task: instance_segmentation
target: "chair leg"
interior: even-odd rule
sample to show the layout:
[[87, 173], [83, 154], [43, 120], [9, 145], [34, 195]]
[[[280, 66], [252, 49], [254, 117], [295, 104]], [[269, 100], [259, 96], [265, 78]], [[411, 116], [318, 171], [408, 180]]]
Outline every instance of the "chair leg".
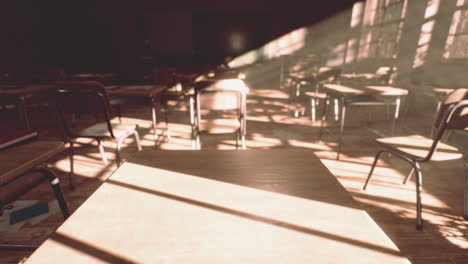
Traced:
[[135, 139], [137, 146], [138, 151], [141, 151], [142, 149], [140, 141], [140, 139], [138, 131], [135, 130], [133, 134], [134, 134]]
[[423, 229], [422, 220], [422, 203], [421, 199], [422, 183], [422, 174], [420, 166], [416, 161], [413, 166], [416, 174], [416, 201], [417, 219], [416, 228], [417, 230], [421, 230]]
[[[442, 101], [440, 100], [438, 100], [436, 108], [435, 114], [433, 118], [434, 122], [433, 120], [434, 124], [437, 118], [437, 115], [442, 105]], [[432, 139], [435, 135], [436, 130], [434, 126], [432, 126], [430, 136]]]
[[108, 162], [104, 148], [102, 144], [102, 141], [98, 139], [97, 142], [98, 142], [98, 146], [101, 156], [102, 160], [104, 164], [108, 164]]
[[122, 144], [125, 139], [125, 137], [121, 138], [117, 141], [117, 142], [115, 154], [116, 156], [116, 161], [117, 167], [119, 167], [121, 162], [120, 152]]
[[328, 107], [329, 103], [329, 97], [327, 96], [325, 100], [321, 121], [321, 124], [319, 132], [319, 139], [320, 141], [323, 131], [323, 129], [327, 114]]
[[407, 184], [408, 181], [414, 173], [415, 171], [414, 172], [414, 167], [412, 167], [410, 171], [405, 178], [403, 182], [403, 184]]
[[64, 219], [67, 219], [70, 215], [69, 211], [61, 190], [58, 177], [48, 168], [44, 166], [40, 166], [35, 170], [38, 171], [42, 173], [46, 176], [49, 181], [60, 208]]
[[338, 144], [338, 148], [337, 155], [336, 159], [339, 160], [339, 157], [341, 152], [342, 138], [344, 127], [345, 118], [346, 110], [345, 101], [343, 97], [342, 100], [342, 109], [341, 118], [340, 131]]
[[379, 151], [376, 155], [370, 171], [368, 176], [363, 187], [363, 190], [366, 190], [368, 184], [371, 178], [376, 165], [382, 153], [386, 152], [382, 150], [383, 151]]
[[69, 150], [69, 158], [70, 164], [69, 181], [69, 185], [72, 190], [75, 188], [73, 180], [74, 174], [74, 144], [73, 140], [70, 140], [69, 145], [70, 143]]
[[462, 159], [462, 160], [464, 167], [464, 205], [464, 219], [467, 220], [468, 220], [468, 166], [467, 161], [466, 161]]

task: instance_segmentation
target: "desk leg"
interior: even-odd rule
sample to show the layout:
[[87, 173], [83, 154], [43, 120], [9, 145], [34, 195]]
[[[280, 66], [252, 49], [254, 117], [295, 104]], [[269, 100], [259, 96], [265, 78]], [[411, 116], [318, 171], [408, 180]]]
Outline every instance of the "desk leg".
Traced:
[[334, 99], [334, 109], [335, 121], [338, 121], [338, 117], [339, 107], [338, 99]]
[[339, 158], [341, 151], [342, 139], [344, 127], [346, 110], [345, 100], [343, 96], [341, 99], [342, 107], [341, 120], [340, 127], [340, 131], [338, 144], [338, 148], [337, 155], [336, 159], [339, 160]]
[[20, 120], [22, 119], [24, 122], [25, 126], [27, 130], [30, 130], [31, 128], [28, 115], [27, 106], [27, 100], [24, 96], [20, 96], [20, 101], [17, 107], [18, 107], [19, 114], [20, 116]]
[[197, 93], [196, 96], [196, 118], [196, 149], [199, 150], [201, 149], [200, 132], [201, 118], [201, 114], [200, 97], [200, 93]]
[[399, 96], [395, 101], [395, 109], [394, 118], [392, 123], [392, 127], [391, 134], [393, 136], [395, 134], [397, 119], [398, 121], [400, 108], [401, 99]]
[[330, 99], [329, 95], [327, 93], [327, 97], [326, 95], [324, 106], [321, 120], [321, 124], [319, 132], [319, 139], [320, 141], [323, 131], [323, 129], [327, 114], [327, 111]]
[[101, 155], [102, 160], [104, 164], [108, 164], [108, 162], [104, 148], [104, 147], [101, 140], [98, 139], [97, 141], [99, 150]]
[[151, 97], [151, 110], [152, 114], [153, 130], [153, 136], [155, 144], [156, 146], [157, 142], [157, 121], [156, 110], [154, 97]]
[[69, 176], [69, 181], [70, 189], [72, 189], [73, 190], [75, 186], [74, 185], [73, 181], [74, 173], [74, 142], [72, 138], [69, 143], [69, 150], [68, 148], [69, 154], [70, 169]]
[[167, 92], [167, 88], [163, 93], [161, 97], [160, 98], [160, 104], [163, 105], [164, 110], [164, 114], [166, 127], [166, 132], [167, 142], [171, 141], [170, 140], [169, 124], [168, 119], [168, 112], [169, 114], [168, 107], [168, 103]]
[[464, 219], [467, 220], [468, 220], [468, 163], [465, 159], [462, 159], [462, 160], [464, 167], [465, 172], [464, 179]]
[[195, 114], [194, 100], [194, 95], [190, 95], [189, 97], [190, 117], [191, 128], [192, 138], [192, 149], [195, 150], [196, 150], [196, 144], [195, 140], [196, 134]]
[[315, 122], [316, 120], [316, 99], [315, 97], [311, 97], [311, 118], [312, 122]]

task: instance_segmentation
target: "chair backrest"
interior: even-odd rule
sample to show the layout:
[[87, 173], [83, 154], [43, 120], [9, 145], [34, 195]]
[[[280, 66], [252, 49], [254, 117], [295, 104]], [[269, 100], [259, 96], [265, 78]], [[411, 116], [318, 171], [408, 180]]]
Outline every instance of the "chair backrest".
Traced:
[[206, 96], [208, 99], [206, 103], [202, 104], [202, 108], [207, 108], [214, 110], [224, 110], [239, 109], [245, 104], [245, 100], [248, 89], [244, 82], [239, 79], [224, 79], [220, 80], [206, 81], [200, 82], [195, 84], [195, 88], [200, 96]]
[[[65, 81], [63, 82], [57, 82], [57, 90], [55, 100], [62, 123], [69, 137], [73, 135], [74, 122], [69, 120], [71, 119], [66, 117], [67, 113], [86, 119], [87, 126], [90, 123], [105, 122], [112, 137], [114, 137], [110, 120], [110, 111], [109, 98], [103, 84], [95, 81]], [[89, 119], [89, 115], [94, 115], [94, 120]]]
[[466, 129], [468, 126], [468, 89], [464, 88], [460, 88], [453, 91], [453, 92], [446, 96], [441, 107], [440, 107], [434, 126], [438, 129], [432, 145], [430, 150], [424, 160], [425, 161], [429, 160], [432, 156], [436, 149], [438, 143], [447, 129]]
[[467, 128], [468, 124], [468, 118], [467, 109], [463, 107], [456, 107], [459, 109], [453, 109], [454, 105], [464, 100], [468, 100], [468, 88], [460, 88], [455, 90], [446, 96], [441, 106], [434, 124], [435, 128], [439, 129], [443, 126], [448, 129], [463, 129]]
[[246, 107], [246, 96], [248, 89], [244, 82], [239, 79], [222, 79], [224, 80], [207, 81], [195, 84], [195, 88], [197, 91], [196, 95], [198, 119], [201, 121], [202, 110], [209, 110], [212, 117], [220, 118], [224, 119], [227, 115], [232, 117], [232, 109], [237, 111], [236, 115], [241, 123], [241, 127], [245, 125]]
[[392, 81], [392, 74], [394, 74], [394, 69], [391, 67], [386, 66], [382, 66], [377, 69], [375, 74], [380, 80], [383, 84], [390, 84]]
[[332, 82], [336, 81], [341, 73], [341, 68], [333, 67], [318, 67], [317, 70], [316, 76], [316, 80], [317, 82], [321, 82], [325, 81], [328, 82]]

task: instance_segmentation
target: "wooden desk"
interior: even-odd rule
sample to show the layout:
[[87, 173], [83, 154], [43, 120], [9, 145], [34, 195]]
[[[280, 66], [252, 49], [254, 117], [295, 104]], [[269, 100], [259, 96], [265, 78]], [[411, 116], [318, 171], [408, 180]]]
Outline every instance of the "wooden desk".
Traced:
[[44, 163], [51, 158], [65, 150], [64, 142], [52, 141], [40, 141], [40, 140], [23, 144], [23, 145], [13, 147], [0, 151], [0, 186], [6, 183]]
[[141, 151], [124, 163], [25, 263], [205, 263], [410, 263], [401, 256], [397, 248], [313, 153], [309, 150], [272, 149], [268, 150], [222, 151]]
[[[157, 102], [156, 98], [159, 97], [162, 103], [165, 110], [166, 136], [167, 134], [168, 139], [170, 138], [167, 113], [168, 112], [167, 105], [167, 98], [165, 98], [168, 87], [164, 85], [111, 85], [105, 87], [110, 98], [110, 104], [119, 106], [131, 102], [137, 102], [143, 99], [145, 102], [149, 102], [151, 106], [152, 117], [153, 127], [153, 134], [155, 142], [157, 141], [157, 123], [156, 106]], [[119, 119], [121, 114], [120, 111], [120, 107], [119, 110]]]
[[74, 81], [97, 81], [105, 85], [109, 85], [115, 83], [117, 80], [117, 75], [113, 73], [78, 73], [80, 74], [75, 74], [71, 75], [68, 79]]
[[[46, 166], [41, 166], [51, 158], [65, 150], [64, 143], [56, 141], [34, 141], [6, 149], [0, 151], [0, 208], [19, 197], [47, 179], [51, 185], [65, 220], [69, 215], [69, 211], [61, 191], [58, 178]], [[38, 247], [35, 245], [22, 245], [0, 244], [0, 250], [30, 250]], [[34, 170], [41, 173], [33, 173], [25, 174]]]
[[[395, 110], [392, 125], [392, 130], [391, 134], [394, 134], [396, 123], [399, 117], [401, 97], [408, 94], [408, 90], [389, 86], [372, 86], [354, 87], [337, 84], [325, 84], [324, 87], [326, 94], [326, 100], [327, 102], [332, 98], [338, 99], [341, 104], [341, 111], [339, 140], [338, 144], [337, 159], [338, 159], [341, 152], [341, 144], [347, 106], [353, 105], [357, 106], [359, 105], [364, 106], [385, 105], [389, 104], [389, 102], [395, 105]], [[324, 110], [320, 132], [321, 136], [326, 115], [328, 103], [324, 103]]]
[[354, 87], [344, 85], [336, 84], [326, 84], [322, 87], [324, 87], [327, 93], [334, 96], [343, 97], [368, 96], [389, 97], [397, 96], [395, 97], [403, 96], [408, 94], [408, 90], [400, 88], [389, 86], [368, 86], [358, 87], [352, 86]]

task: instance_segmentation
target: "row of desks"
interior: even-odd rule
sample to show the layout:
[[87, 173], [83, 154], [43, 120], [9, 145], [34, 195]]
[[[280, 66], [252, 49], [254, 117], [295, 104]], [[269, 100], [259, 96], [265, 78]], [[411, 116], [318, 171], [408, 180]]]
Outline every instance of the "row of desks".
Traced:
[[[240, 262], [271, 263], [336, 263], [353, 261], [361, 263], [410, 263], [400, 253], [398, 249], [328, 170], [311, 150], [265, 150], [227, 151], [167, 151], [147, 150], [134, 155], [114, 172], [88, 200], [63, 223], [56, 232], [33, 253], [26, 263], [160, 263], [164, 262], [205, 263], [236, 263]], [[109, 87], [109, 93], [124, 94], [132, 90], [135, 96], [148, 96], [153, 97], [159, 93], [141, 93], [130, 87]]]
[[[156, 136], [157, 117], [156, 113], [157, 107], [157, 103], [162, 102], [163, 108], [167, 107], [165, 98], [167, 86], [163, 85], [111, 85], [105, 87], [109, 95], [111, 105], [118, 106], [128, 103], [133, 103], [139, 100], [146, 104], [150, 105], [151, 109], [153, 125], [153, 132], [156, 141], [157, 134]], [[35, 96], [43, 96], [46, 98], [58, 88], [54, 83], [49, 85], [31, 85], [27, 86], [7, 85], [0, 85], [0, 103], [5, 104], [12, 102], [18, 104], [18, 110], [26, 128], [30, 130], [30, 123], [27, 110], [30, 99]], [[166, 127], [168, 122], [167, 119], [167, 108], [166, 111]]]

